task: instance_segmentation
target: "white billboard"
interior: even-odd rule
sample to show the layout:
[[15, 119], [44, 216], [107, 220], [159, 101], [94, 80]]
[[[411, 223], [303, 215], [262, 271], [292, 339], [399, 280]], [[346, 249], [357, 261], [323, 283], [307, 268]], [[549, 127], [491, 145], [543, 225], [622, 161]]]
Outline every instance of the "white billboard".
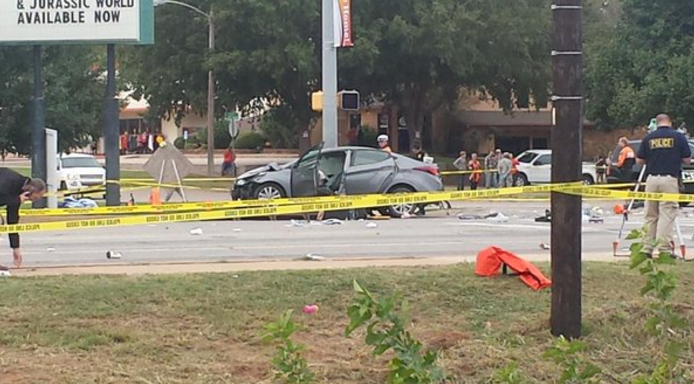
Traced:
[[152, 0], [0, 0], [0, 43], [11, 44], [54, 44], [87, 43], [108, 43], [145, 44], [153, 42], [153, 7]]

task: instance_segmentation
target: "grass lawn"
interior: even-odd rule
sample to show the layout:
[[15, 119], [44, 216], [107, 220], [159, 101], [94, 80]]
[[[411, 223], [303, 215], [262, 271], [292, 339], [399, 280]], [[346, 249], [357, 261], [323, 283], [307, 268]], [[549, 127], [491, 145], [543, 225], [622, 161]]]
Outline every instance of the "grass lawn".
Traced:
[[[378, 296], [400, 292], [410, 301], [411, 331], [430, 348], [441, 349], [443, 367], [461, 383], [488, 383], [496, 370], [515, 360], [532, 383], [553, 383], [559, 376], [559, 367], [541, 358], [541, 354], [554, 341], [548, 332], [550, 291], [534, 292], [514, 278], [484, 279], [475, 277], [469, 264], [452, 267], [307, 271], [249, 272], [234, 274], [202, 274], [185, 276], [12, 278], [0, 280], [0, 378], [2, 383], [271, 383], [270, 362], [274, 349], [262, 343], [259, 336], [264, 324], [274, 319], [287, 309], [296, 309], [295, 320], [304, 327], [295, 337], [308, 345], [308, 359], [320, 383], [383, 383], [387, 369], [384, 359], [373, 359], [360, 333], [351, 339], [343, 337], [347, 307], [353, 296], [351, 280], [356, 278]], [[644, 281], [625, 264], [587, 263], [584, 275], [584, 319], [588, 356], [609, 374], [602, 377], [604, 383], [629, 382], [636, 371], [652, 369], [656, 347], [642, 329], [649, 314], [647, 302], [637, 294]], [[694, 266], [679, 264], [676, 309], [691, 323], [694, 319], [694, 291]], [[300, 308], [307, 303], [317, 303], [321, 310], [313, 316], [300, 314]], [[691, 337], [683, 363], [694, 365]]]

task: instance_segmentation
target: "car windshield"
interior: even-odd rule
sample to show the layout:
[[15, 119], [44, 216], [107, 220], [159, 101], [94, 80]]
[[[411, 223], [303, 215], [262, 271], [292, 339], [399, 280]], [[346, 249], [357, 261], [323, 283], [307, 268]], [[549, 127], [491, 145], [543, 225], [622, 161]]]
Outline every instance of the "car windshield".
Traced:
[[76, 157], [72, 158], [62, 158], [62, 166], [65, 168], [78, 168], [76, 167], [85, 168], [100, 168], [101, 166], [96, 160], [95, 158], [89, 157]]
[[530, 163], [537, 155], [536, 153], [530, 152], [526, 152], [526, 153], [519, 157], [518, 160], [521, 163]]

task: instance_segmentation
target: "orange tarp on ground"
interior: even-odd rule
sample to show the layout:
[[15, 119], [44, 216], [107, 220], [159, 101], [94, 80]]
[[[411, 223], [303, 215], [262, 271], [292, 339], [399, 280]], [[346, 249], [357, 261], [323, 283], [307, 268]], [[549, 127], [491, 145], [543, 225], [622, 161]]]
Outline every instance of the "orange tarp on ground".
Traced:
[[506, 250], [496, 247], [489, 247], [479, 252], [477, 256], [477, 260], [475, 268], [475, 273], [480, 276], [486, 277], [497, 276], [504, 265], [508, 266], [524, 283], [533, 289], [538, 290], [551, 286], [551, 281], [543, 275], [541, 271], [531, 263]]

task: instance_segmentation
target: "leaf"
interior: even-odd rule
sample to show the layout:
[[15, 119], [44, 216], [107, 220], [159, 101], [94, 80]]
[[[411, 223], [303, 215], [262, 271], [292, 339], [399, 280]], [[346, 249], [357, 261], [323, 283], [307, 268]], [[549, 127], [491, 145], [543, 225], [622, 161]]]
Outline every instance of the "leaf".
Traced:
[[[634, 252], [632, 248], [632, 253], [630, 259], [631, 260], [630, 269], [635, 269], [645, 262], [648, 258], [643, 252], [637, 251], [639, 252]], [[633, 244], [632, 247], [634, 246]]]
[[588, 363], [578, 376], [582, 380], [587, 380], [592, 378], [601, 373], [602, 373], [602, 370], [594, 364]]
[[627, 235], [626, 240], [635, 240], [640, 239], [644, 236], [643, 235], [642, 231], [638, 229], [634, 229]]

